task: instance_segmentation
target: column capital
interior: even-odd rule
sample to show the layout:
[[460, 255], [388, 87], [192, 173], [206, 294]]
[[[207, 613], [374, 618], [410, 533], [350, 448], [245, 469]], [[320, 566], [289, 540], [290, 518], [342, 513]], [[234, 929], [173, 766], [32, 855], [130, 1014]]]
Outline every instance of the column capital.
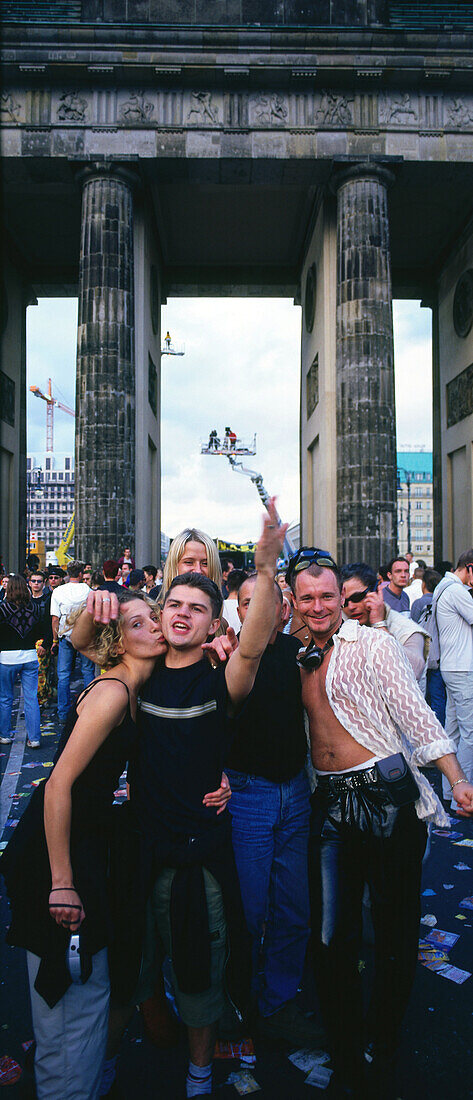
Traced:
[[78, 183], [83, 187], [86, 183], [101, 179], [113, 179], [123, 184], [125, 184], [133, 191], [141, 182], [139, 174], [126, 164], [123, 164], [112, 161], [97, 161], [84, 166], [77, 171], [75, 177]]
[[354, 164], [341, 168], [335, 173], [330, 181], [331, 190], [336, 193], [345, 183], [367, 178], [374, 179], [388, 187], [392, 185], [395, 181], [395, 174], [385, 166], [375, 162], [366, 161]]

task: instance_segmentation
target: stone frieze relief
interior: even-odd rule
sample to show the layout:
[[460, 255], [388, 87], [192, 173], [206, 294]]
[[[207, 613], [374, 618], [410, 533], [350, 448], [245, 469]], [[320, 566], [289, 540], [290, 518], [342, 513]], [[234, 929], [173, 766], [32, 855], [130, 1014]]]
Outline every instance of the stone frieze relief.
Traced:
[[376, 129], [403, 133], [435, 133], [450, 132], [473, 133], [473, 94], [454, 95], [437, 92], [395, 92], [364, 90], [348, 95], [325, 89], [289, 92], [273, 91], [250, 93], [244, 90], [185, 90], [181, 88], [160, 88], [143, 91], [130, 88], [100, 88], [92, 90], [62, 90], [44, 87], [30, 89], [14, 87], [2, 90], [0, 101], [0, 119], [3, 127], [40, 125], [110, 126], [184, 129], [215, 128], [242, 128], [254, 130], [291, 130], [297, 132], [362, 130], [371, 131]]

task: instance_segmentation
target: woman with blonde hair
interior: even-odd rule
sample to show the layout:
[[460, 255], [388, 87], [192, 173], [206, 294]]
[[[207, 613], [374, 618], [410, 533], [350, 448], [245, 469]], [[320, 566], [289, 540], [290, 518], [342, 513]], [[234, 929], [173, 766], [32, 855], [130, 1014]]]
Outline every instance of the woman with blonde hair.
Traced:
[[189, 572], [201, 573], [210, 578], [221, 591], [222, 587], [222, 571], [217, 548], [213, 539], [202, 531], [194, 528], [186, 528], [173, 539], [166, 560], [163, 576], [163, 582], [160, 597], [161, 601], [176, 576]]
[[[119, 620], [98, 629], [92, 653], [106, 671], [81, 693], [68, 715], [50, 776], [34, 793], [0, 862], [12, 906], [12, 921], [7, 939], [11, 945], [26, 947], [34, 1032], [36, 1041], [35, 1066], [37, 1097], [41, 1099], [83, 1097], [93, 1100], [99, 1093], [107, 1039], [110, 988], [108, 952], [113, 924], [108, 888], [108, 871], [112, 830], [111, 808], [122, 771], [133, 752], [137, 737], [136, 718], [137, 692], [151, 674], [156, 660], [167, 649], [152, 603], [144, 595], [125, 592], [119, 596]], [[68, 967], [69, 938], [80, 930], [79, 979]]]

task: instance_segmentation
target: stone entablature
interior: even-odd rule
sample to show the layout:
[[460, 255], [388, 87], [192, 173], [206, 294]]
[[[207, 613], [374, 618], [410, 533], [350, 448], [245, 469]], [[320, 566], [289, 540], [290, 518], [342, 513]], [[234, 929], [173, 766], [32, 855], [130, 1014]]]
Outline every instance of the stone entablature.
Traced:
[[[140, 141], [137, 151], [140, 156], [157, 156], [160, 150], [153, 134], [171, 131], [211, 131], [215, 134], [269, 132], [302, 138], [290, 148], [281, 149], [280, 155], [302, 156], [311, 154], [323, 157], [358, 152], [356, 139], [362, 135], [376, 155], [400, 156], [408, 160], [418, 160], [422, 153], [421, 140], [429, 137], [429, 160], [463, 159], [466, 143], [471, 159], [471, 141], [473, 137], [473, 95], [454, 95], [438, 93], [378, 92], [358, 91], [350, 94], [323, 89], [290, 93], [280, 90], [253, 93], [220, 89], [186, 89], [86, 88], [64, 89], [44, 86], [30, 89], [15, 87], [3, 91], [0, 102], [0, 117], [7, 155], [38, 155], [37, 143], [27, 136], [38, 131], [51, 131], [51, 140], [42, 140], [42, 155], [69, 155], [71, 131], [80, 136], [82, 155], [97, 153], [96, 131], [116, 132], [135, 131], [150, 135], [148, 142]], [[22, 145], [9, 147], [8, 135], [13, 130], [22, 132]], [[255, 156], [254, 147], [242, 144], [238, 148], [238, 156]], [[338, 135], [335, 147], [323, 139], [331, 133]], [[55, 136], [62, 131], [67, 137], [64, 149]], [[255, 154], [265, 156], [263, 145]], [[217, 146], [213, 145], [213, 155], [219, 155]]]

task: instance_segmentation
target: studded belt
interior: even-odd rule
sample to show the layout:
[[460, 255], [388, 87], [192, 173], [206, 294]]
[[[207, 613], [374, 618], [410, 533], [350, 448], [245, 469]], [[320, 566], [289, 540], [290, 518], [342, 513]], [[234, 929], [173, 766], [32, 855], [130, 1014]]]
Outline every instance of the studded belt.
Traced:
[[316, 786], [323, 793], [327, 793], [336, 794], [356, 790], [366, 789], [367, 787], [379, 786], [379, 777], [376, 767], [371, 767], [366, 769], [349, 772], [342, 775], [328, 773], [323, 775], [317, 774], [316, 779]]

